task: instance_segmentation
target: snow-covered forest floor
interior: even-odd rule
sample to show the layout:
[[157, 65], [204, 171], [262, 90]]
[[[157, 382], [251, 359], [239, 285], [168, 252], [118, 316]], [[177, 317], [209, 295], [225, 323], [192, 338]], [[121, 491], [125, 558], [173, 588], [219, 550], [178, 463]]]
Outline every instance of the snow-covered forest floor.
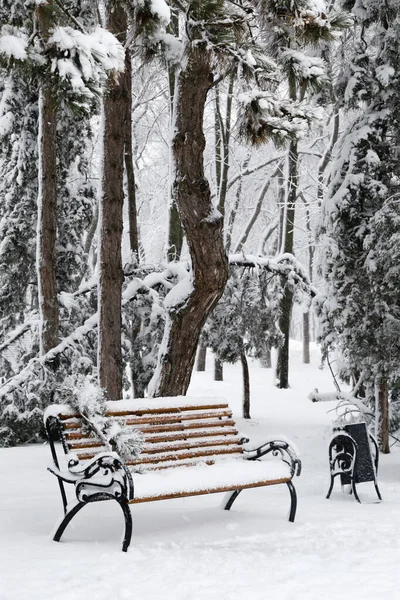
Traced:
[[381, 458], [379, 482], [384, 502], [377, 503], [372, 483], [360, 485], [361, 506], [351, 496], [342, 496], [338, 482], [330, 500], [325, 499], [329, 481], [327, 448], [333, 414], [328, 412], [333, 404], [312, 404], [306, 397], [311, 390], [334, 391], [328, 368], [320, 371], [318, 351], [314, 348], [311, 365], [302, 365], [300, 345], [293, 344], [291, 350], [292, 366], [290, 391], [273, 388], [271, 371], [260, 368], [255, 362], [251, 367], [252, 421], [241, 420], [241, 365], [225, 366], [225, 382], [213, 382], [210, 361], [206, 373], [194, 373], [188, 395], [224, 397], [230, 401], [241, 431], [256, 444], [281, 433], [291, 438], [300, 450], [304, 472], [295, 482], [299, 499], [297, 519], [293, 525], [286, 520], [290, 497], [285, 486], [248, 490], [243, 492], [230, 512], [220, 510], [221, 496], [214, 495], [152, 503], [133, 507], [134, 534], [130, 551], [126, 555], [119, 550], [123, 523], [119, 508], [112, 502], [86, 507], [69, 526], [61, 543], [51, 541], [50, 533], [61, 513], [61, 504], [56, 479], [45, 470], [51, 459], [48, 446], [34, 446], [0, 449], [0, 600], [86, 600], [161, 599], [220, 600], [245, 597], [252, 600], [306, 600], [335, 599], [340, 595], [356, 600], [399, 599], [400, 516], [400, 447], [392, 447], [392, 454]]

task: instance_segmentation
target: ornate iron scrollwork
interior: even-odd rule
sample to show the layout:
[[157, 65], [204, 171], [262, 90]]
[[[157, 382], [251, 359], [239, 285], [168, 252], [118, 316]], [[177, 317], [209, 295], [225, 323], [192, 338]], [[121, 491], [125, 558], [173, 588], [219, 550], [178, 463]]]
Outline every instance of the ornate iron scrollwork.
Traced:
[[247, 460], [256, 460], [270, 453], [276, 457], [280, 457], [282, 461], [289, 465], [292, 477], [295, 475], [299, 476], [301, 472], [301, 461], [298, 455], [288, 442], [280, 440], [274, 440], [268, 442], [253, 450], [244, 450]]
[[61, 471], [56, 467], [48, 467], [48, 470], [56, 476], [60, 482], [74, 483], [77, 502], [71, 508], [64, 504], [65, 514], [54, 536], [54, 541], [59, 541], [65, 529], [74, 516], [86, 505], [90, 503], [105, 500], [116, 500], [123, 511], [125, 522], [125, 530], [122, 549], [126, 552], [130, 543], [132, 532], [132, 519], [128, 502], [134, 499], [134, 487], [131, 473], [116, 453], [102, 453], [83, 464], [76, 458], [71, 456], [68, 462], [68, 471]]
[[[298, 455], [288, 442], [281, 440], [274, 440], [266, 443], [255, 449], [250, 450], [244, 449], [245, 460], [253, 461], [258, 460], [271, 452], [274, 457], [278, 457], [289, 466], [290, 470], [291, 478], [295, 475], [300, 475], [301, 471], [301, 461]], [[286, 484], [289, 490], [291, 501], [289, 513], [289, 521], [294, 523], [297, 507], [297, 497], [295, 487], [290, 479]], [[230, 509], [242, 490], [238, 489], [229, 494], [224, 506], [225, 511]], [[241, 443], [247, 443], [249, 439], [243, 438]]]
[[350, 484], [352, 493], [358, 502], [361, 502], [356, 487], [357, 483], [373, 481], [377, 495], [380, 501], [382, 499], [377, 482], [377, 475], [379, 454], [376, 440], [368, 430], [365, 423], [355, 423], [346, 425], [343, 429], [337, 429], [329, 445], [329, 463], [331, 479], [329, 489], [326, 497], [329, 498], [333, 489], [335, 477], [340, 476], [342, 487]]

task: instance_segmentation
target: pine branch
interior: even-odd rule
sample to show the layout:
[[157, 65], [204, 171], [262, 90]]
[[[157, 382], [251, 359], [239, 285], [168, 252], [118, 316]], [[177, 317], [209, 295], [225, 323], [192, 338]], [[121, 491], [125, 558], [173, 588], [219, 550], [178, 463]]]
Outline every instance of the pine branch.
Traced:
[[55, 3], [60, 9], [78, 28], [82, 33], [86, 34], [88, 33], [81, 23], [77, 20], [63, 4], [61, 0], [54, 0]]

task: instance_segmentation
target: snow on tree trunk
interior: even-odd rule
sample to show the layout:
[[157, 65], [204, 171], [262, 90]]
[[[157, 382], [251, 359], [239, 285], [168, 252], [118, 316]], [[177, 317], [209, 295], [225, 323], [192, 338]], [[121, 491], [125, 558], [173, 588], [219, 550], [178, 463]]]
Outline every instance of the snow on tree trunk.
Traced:
[[149, 394], [153, 396], [164, 396], [185, 395], [189, 385], [200, 334], [206, 319], [222, 295], [228, 276], [228, 263], [223, 241], [223, 220], [220, 214], [213, 208], [209, 184], [204, 174], [204, 155], [205, 140], [203, 130], [203, 120], [205, 104], [212, 79], [210, 53], [202, 42], [188, 47], [187, 57], [177, 78], [176, 116], [173, 150], [175, 172], [173, 193], [186, 236], [191, 259], [191, 285], [184, 287], [181, 294], [172, 291], [174, 300], [166, 301], [167, 314], [166, 326], [155, 373], [149, 387]]
[[[286, 209], [283, 227], [283, 233], [284, 237], [283, 250], [286, 253], [293, 253], [295, 213], [295, 207], [297, 194], [298, 174], [298, 142], [293, 140], [290, 144], [288, 160], [288, 188]], [[281, 315], [279, 321], [279, 327], [284, 336], [284, 342], [278, 351], [277, 376], [279, 380], [278, 387], [284, 389], [289, 388], [289, 344], [290, 328], [293, 300], [293, 292], [286, 284], [281, 304]]]
[[[122, 398], [121, 309], [121, 300], [123, 276], [121, 253], [121, 245], [123, 225], [123, 184], [125, 131], [129, 99], [124, 76], [117, 79], [111, 74], [108, 81], [108, 88], [103, 101], [103, 158], [99, 215], [100, 220], [99, 279], [99, 330], [98, 353], [99, 384], [111, 400], [116, 400]], [[125, 37], [127, 25], [125, 9], [112, 1], [107, 4], [107, 28], [119, 38]]]
[[[56, 182], [56, 155], [57, 147], [56, 140], [57, 118], [56, 102], [54, 91], [48, 81], [41, 84], [39, 100], [39, 142], [38, 146], [39, 164], [38, 218], [37, 223], [37, 266], [38, 288], [40, 320], [40, 353], [43, 355], [58, 344], [59, 326], [59, 312], [57, 295], [56, 272], [57, 197]], [[45, 42], [48, 37], [52, 24], [53, 3], [49, 0], [46, 5], [38, 5], [36, 13], [41, 33]]]

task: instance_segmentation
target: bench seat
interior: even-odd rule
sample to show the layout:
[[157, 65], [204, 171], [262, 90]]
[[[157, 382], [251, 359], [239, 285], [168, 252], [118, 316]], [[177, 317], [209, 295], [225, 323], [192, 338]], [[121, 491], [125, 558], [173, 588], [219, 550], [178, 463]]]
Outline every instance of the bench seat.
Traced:
[[277, 462], [270, 460], [266, 461], [252, 462], [242, 459], [225, 459], [210, 465], [205, 463], [187, 467], [180, 467], [134, 475], [134, 499], [130, 502], [135, 503], [155, 500], [197, 495], [225, 491], [271, 485], [291, 481], [291, 475], [289, 466], [281, 461]]

